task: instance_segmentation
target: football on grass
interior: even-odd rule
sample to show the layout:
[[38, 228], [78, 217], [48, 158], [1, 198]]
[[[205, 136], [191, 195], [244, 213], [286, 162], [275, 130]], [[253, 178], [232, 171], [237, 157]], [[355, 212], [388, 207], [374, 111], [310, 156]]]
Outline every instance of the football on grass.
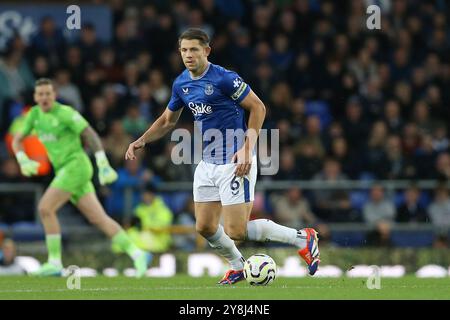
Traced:
[[273, 259], [269, 256], [265, 254], [255, 254], [247, 259], [244, 265], [244, 276], [248, 283], [252, 285], [256, 285], [263, 286], [267, 285], [273, 282], [276, 278], [277, 268], [275, 263]]

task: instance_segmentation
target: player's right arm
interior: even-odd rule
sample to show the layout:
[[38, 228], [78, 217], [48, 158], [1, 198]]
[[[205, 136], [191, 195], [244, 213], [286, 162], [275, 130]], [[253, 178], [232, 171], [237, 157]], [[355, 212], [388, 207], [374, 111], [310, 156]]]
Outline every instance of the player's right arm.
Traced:
[[25, 118], [24, 125], [21, 131], [20, 131], [14, 135], [12, 143], [12, 148], [20, 167], [22, 174], [26, 176], [31, 176], [37, 174], [40, 163], [30, 159], [28, 157], [24, 151], [22, 143], [23, 139], [32, 131], [33, 127], [34, 119], [34, 114], [32, 109], [27, 114]]
[[161, 116], [157, 118], [157, 119], [143, 135], [135, 141], [130, 144], [126, 153], [125, 158], [127, 160], [132, 160], [136, 159], [135, 151], [144, 147], [148, 143], [155, 141], [159, 139], [165, 135], [174, 128], [180, 116], [183, 109], [179, 109], [173, 112], [168, 106]]

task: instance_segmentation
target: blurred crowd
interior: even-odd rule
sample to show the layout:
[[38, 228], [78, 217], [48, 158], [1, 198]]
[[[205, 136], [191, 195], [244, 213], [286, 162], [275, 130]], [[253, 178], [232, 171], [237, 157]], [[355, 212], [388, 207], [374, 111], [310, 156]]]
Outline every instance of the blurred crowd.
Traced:
[[[107, 190], [101, 191], [108, 211], [117, 216], [123, 212], [124, 190], [167, 181], [191, 181], [193, 168], [186, 165], [174, 165], [169, 159], [174, 144], [168, 137], [150, 145], [139, 162], [124, 162], [124, 154], [129, 143], [139, 136], [164, 109], [170, 97], [172, 81], [184, 68], [178, 52], [177, 36], [187, 27], [200, 27], [212, 38], [210, 61], [236, 71], [262, 99], [268, 110], [264, 127], [280, 129], [280, 169], [277, 175], [260, 177], [271, 180], [312, 180], [316, 181], [359, 180], [428, 180], [447, 181], [450, 177], [450, 154], [448, 125], [450, 120], [450, 5], [444, 0], [354, 0], [342, 2], [327, 0], [240, 0], [99, 1], [95, 3], [110, 5], [113, 15], [113, 37], [109, 43], [100, 42], [93, 24], [83, 24], [79, 39], [69, 43], [50, 17], [43, 19], [35, 36], [27, 43], [18, 35], [14, 36], [0, 58], [0, 76], [1, 136], [7, 135], [12, 122], [32, 101], [33, 82], [40, 77], [54, 78], [58, 92], [58, 100], [71, 105], [80, 111], [100, 135], [112, 163], [119, 171], [119, 181]], [[298, 206], [302, 214], [293, 218], [292, 225], [304, 220], [377, 223], [372, 214], [376, 206], [384, 205], [382, 220], [403, 221], [429, 221], [450, 226], [449, 194], [444, 186], [426, 194], [412, 185], [408, 190], [389, 197], [393, 201], [384, 203], [383, 190], [375, 187], [366, 195], [339, 190], [332, 190], [306, 193], [305, 203], [292, 205], [291, 200], [302, 196], [302, 191], [294, 188], [283, 194], [264, 194], [264, 215], [271, 215], [282, 221], [293, 215], [291, 206]], [[3, 146], [1, 152], [1, 181], [25, 181]], [[366, 24], [366, 7], [375, 3], [381, 7], [381, 30], [368, 30]], [[183, 111], [179, 126], [193, 131], [191, 112]], [[409, 198], [418, 198], [423, 209], [411, 214]], [[138, 203], [140, 194], [136, 191], [134, 203]]]

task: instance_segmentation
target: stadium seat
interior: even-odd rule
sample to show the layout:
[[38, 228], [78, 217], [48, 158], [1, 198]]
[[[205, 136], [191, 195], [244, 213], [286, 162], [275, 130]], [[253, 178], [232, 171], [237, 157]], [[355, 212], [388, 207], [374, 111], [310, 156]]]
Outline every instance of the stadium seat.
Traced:
[[368, 192], [364, 191], [354, 191], [350, 192], [350, 201], [353, 208], [360, 210], [362, 210], [362, 209], [365, 204], [369, 199], [369, 195]]
[[308, 101], [305, 103], [306, 113], [307, 116], [314, 115], [318, 116], [320, 119], [322, 127], [322, 129], [328, 127], [332, 120], [332, 117], [330, 113], [328, 104], [326, 102], [320, 101]]

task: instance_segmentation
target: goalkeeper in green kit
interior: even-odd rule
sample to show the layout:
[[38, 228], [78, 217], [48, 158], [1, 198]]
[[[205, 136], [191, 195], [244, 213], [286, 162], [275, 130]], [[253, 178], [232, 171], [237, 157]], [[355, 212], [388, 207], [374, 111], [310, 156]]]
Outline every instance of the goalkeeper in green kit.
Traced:
[[84, 118], [73, 108], [56, 102], [56, 94], [51, 79], [40, 78], [35, 85], [34, 98], [37, 105], [31, 108], [27, 114], [22, 131], [14, 136], [13, 149], [23, 175], [32, 176], [38, 172], [39, 163], [28, 158], [22, 147], [22, 139], [28, 135], [34, 129], [40, 140], [45, 146], [55, 172], [55, 176], [39, 203], [38, 210], [45, 230], [48, 253], [48, 261], [41, 266], [33, 275], [40, 276], [60, 276], [63, 268], [61, 255], [62, 251], [60, 226], [57, 217], [57, 210], [70, 200], [83, 214], [89, 221], [112, 239], [113, 244], [119, 247], [133, 259], [137, 277], [143, 277], [153, 256], [149, 253], [141, 250], [134, 245], [119, 224], [107, 215], [97, 197], [92, 183], [93, 169], [90, 159], [82, 147], [82, 139], [95, 154], [99, 175], [99, 180], [101, 185], [113, 183], [118, 177], [116, 172], [110, 165], [103, 149], [100, 138]]

